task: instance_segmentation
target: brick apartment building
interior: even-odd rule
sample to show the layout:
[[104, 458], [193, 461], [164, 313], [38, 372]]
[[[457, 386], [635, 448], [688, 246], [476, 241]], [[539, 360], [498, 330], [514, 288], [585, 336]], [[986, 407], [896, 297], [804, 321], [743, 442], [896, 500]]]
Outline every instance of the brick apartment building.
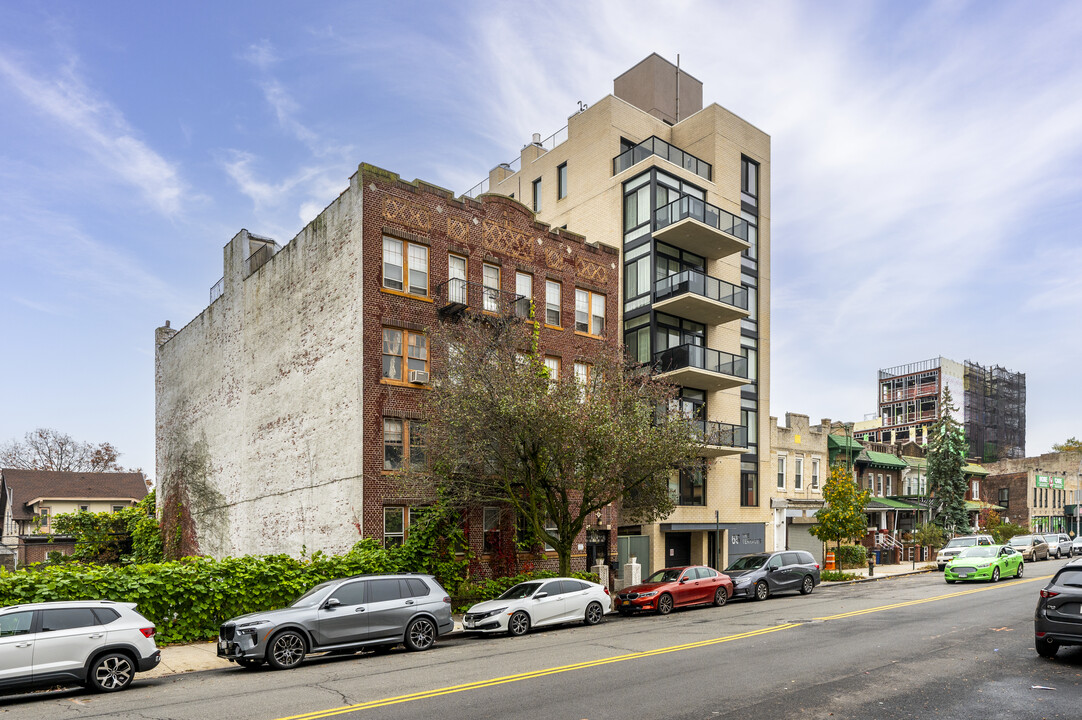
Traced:
[[[538, 345], [551, 372], [571, 373], [603, 343], [618, 343], [618, 253], [586, 241], [582, 236], [537, 222], [533, 212], [515, 200], [494, 195], [456, 199], [446, 190], [362, 164], [346, 190], [286, 246], [242, 230], [224, 248], [224, 278], [212, 288], [210, 305], [182, 329], [157, 328], [155, 361], [157, 475], [165, 485], [180, 471], [197, 480], [192, 504], [199, 550], [208, 554], [343, 552], [364, 536], [397, 545], [408, 535], [411, 513], [432, 499], [404, 496], [395, 472], [424, 465], [421, 400], [443, 360], [429, 353], [428, 332], [442, 317], [477, 310], [521, 318], [524, 299], [531, 299], [543, 318]], [[513, 532], [514, 518], [500, 508], [474, 508], [465, 522], [472, 546], [484, 556], [486, 531]], [[587, 552], [599, 558], [615, 551], [616, 520], [607, 508], [572, 561], [583, 569]]]

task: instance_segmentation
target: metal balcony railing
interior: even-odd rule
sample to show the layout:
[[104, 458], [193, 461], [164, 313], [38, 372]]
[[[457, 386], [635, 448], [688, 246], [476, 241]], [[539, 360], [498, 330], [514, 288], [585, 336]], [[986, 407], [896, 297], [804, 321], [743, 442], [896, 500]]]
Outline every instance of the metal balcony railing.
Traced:
[[224, 291], [224, 277], [218, 280], [210, 289], [210, 304], [223, 295]]
[[656, 281], [654, 288], [654, 301], [656, 302], [687, 293], [693, 294], [734, 306], [744, 310], [748, 310], [748, 290], [744, 288], [710, 276], [699, 270], [687, 269]]
[[642, 142], [616, 156], [613, 161], [613, 174], [616, 175], [653, 155], [657, 155], [707, 180], [712, 180], [712, 165], [686, 152], [655, 136], [651, 136]]
[[748, 447], [747, 427], [720, 422], [699, 420], [693, 422], [697, 436], [704, 445], [727, 447], [744, 448]]
[[748, 379], [747, 358], [713, 349], [691, 344], [685, 344], [654, 353], [654, 363], [658, 372], [663, 373], [687, 368], [691, 368]]
[[483, 284], [455, 278], [440, 284], [436, 287], [434, 297], [441, 314], [445, 316], [456, 316], [468, 310], [479, 311], [503, 317], [528, 318], [530, 310], [530, 298], [483, 285]]
[[727, 233], [747, 242], [749, 238], [748, 223], [742, 219], [705, 201], [685, 195], [654, 212], [654, 232], [687, 218], [692, 218], [709, 226]]

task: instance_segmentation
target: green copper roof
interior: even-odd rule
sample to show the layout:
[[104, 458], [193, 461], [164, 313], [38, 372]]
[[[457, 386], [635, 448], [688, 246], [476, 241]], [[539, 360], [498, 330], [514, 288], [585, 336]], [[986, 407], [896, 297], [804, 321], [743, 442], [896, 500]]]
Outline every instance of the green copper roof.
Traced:
[[832, 449], [839, 449], [843, 450], [848, 446], [858, 453], [863, 447], [860, 443], [853, 438], [841, 435], [828, 435], [828, 447]]
[[981, 501], [967, 500], [965, 504], [968, 512], [978, 511], [986, 509], [1001, 511], [1005, 509], [1004, 507]]
[[990, 475], [990, 471], [977, 464], [967, 464], [962, 468], [962, 472], [967, 475], [984, 477]]
[[924, 509], [919, 506], [905, 501], [887, 497], [873, 497], [869, 499], [868, 509], [885, 509], [883, 508], [906, 510], [917, 510]]
[[908, 467], [907, 463], [903, 460], [891, 454], [867, 450], [868, 463], [873, 466], [888, 469], [903, 469]]

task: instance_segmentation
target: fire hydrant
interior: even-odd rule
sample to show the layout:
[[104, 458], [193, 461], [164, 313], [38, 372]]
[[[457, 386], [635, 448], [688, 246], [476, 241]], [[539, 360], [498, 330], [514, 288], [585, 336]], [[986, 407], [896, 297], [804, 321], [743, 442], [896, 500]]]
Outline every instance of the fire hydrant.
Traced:
[[874, 576], [875, 558], [874, 552], [869, 551], [867, 558], [868, 566], [868, 573], [869, 577]]

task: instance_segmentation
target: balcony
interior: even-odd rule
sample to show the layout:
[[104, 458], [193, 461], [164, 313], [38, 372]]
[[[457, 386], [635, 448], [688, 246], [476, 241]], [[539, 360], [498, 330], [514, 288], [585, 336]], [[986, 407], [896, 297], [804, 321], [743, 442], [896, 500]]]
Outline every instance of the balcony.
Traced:
[[656, 372], [667, 380], [681, 386], [711, 391], [739, 386], [749, 383], [747, 362], [747, 358], [693, 344], [685, 344], [654, 353], [654, 361]]
[[654, 309], [707, 325], [716, 325], [748, 316], [748, 293], [747, 289], [707, 275], [699, 270], [688, 269], [656, 281], [654, 288]]
[[709, 181], [712, 179], [712, 165], [654, 136], [652, 136], [634, 147], [627, 150], [614, 158], [613, 163], [613, 176], [655, 155], [659, 156], [680, 167], [692, 173]]
[[530, 305], [530, 298], [511, 293], [495, 288], [486, 287], [479, 283], [454, 278], [438, 285], [435, 290], [434, 297], [441, 319], [456, 319], [468, 310], [479, 311], [496, 317], [525, 319], [529, 317]]
[[712, 421], [695, 421], [696, 434], [701, 439], [702, 445], [699, 452], [704, 457], [716, 457], [740, 454], [746, 451], [748, 446], [747, 427]]
[[748, 223], [744, 220], [705, 201], [685, 195], [654, 212], [654, 238], [701, 256], [714, 259], [730, 256], [750, 248]]

